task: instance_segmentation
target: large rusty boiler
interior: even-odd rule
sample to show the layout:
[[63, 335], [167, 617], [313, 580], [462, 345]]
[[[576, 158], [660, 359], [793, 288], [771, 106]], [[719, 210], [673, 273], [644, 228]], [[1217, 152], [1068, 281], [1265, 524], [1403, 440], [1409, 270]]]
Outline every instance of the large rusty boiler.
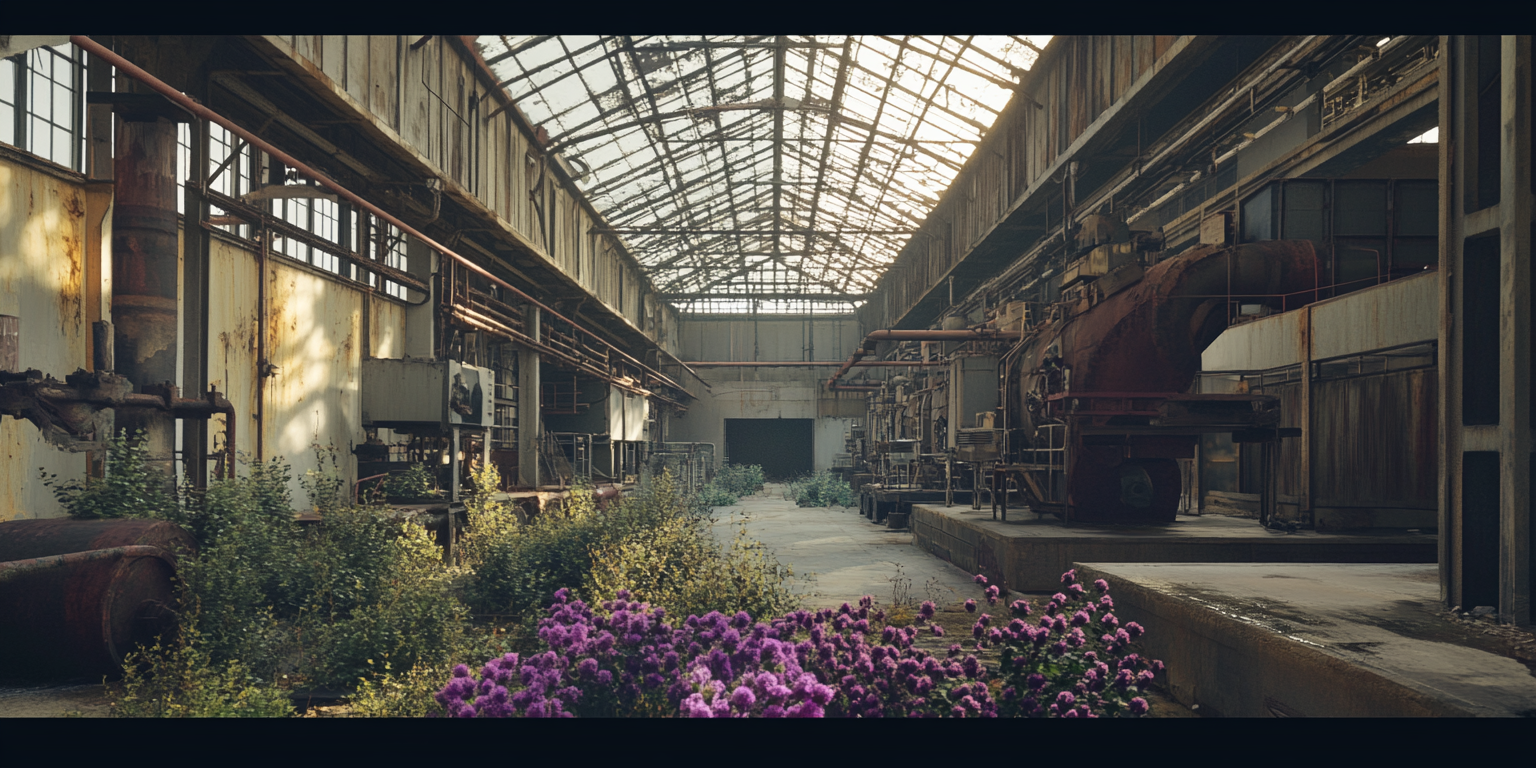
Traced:
[[1312, 300], [1317, 287], [1317, 257], [1308, 241], [1273, 241], [1230, 246], [1202, 246], [1144, 269], [1132, 264], [1089, 285], [1080, 301], [1064, 306], [1021, 342], [1012, 362], [1018, 377], [1010, 395], [1010, 424], [1032, 442], [1023, 448], [1038, 460], [1051, 448], [1063, 468], [1050, 484], [1038, 475], [1028, 478], [1028, 488], [1059, 487], [1054, 499], [1041, 499], [1045, 492], [1031, 494], [1041, 506], [1058, 512], [1070, 522], [1173, 522], [1183, 484], [1176, 459], [1193, 457], [1198, 434], [1274, 425], [1278, 419], [1277, 402], [1264, 396], [1187, 395], [1198, 371], [1200, 353], [1228, 326], [1231, 303], [1264, 304], [1277, 311], [1293, 309]]
[[120, 672], [124, 654], [141, 644], [175, 631], [175, 580], [177, 557], [194, 552], [196, 543], [184, 529], [166, 521], [44, 519], [0, 522], [0, 679], [31, 680], [113, 676]]

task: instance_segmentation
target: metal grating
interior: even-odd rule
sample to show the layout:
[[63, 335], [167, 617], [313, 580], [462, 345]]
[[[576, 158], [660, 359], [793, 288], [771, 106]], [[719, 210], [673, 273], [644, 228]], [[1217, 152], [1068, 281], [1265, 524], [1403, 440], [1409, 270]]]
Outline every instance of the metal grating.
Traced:
[[480, 53], [523, 112], [549, 134], [550, 146], [580, 180], [582, 189], [636, 256], [664, 297], [684, 312], [845, 312], [857, 307], [933, 207], [1009, 100], [1018, 76], [1034, 63], [1047, 36], [492, 36], [479, 37]]

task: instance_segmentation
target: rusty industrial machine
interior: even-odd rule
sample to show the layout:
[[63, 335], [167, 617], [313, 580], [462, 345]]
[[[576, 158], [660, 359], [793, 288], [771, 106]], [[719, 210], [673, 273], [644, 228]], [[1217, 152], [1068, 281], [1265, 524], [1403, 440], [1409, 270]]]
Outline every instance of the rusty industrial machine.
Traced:
[[1000, 503], [1006, 519], [1007, 492], [1016, 490], [1034, 511], [1054, 513], [1068, 522], [1109, 523], [1173, 522], [1183, 484], [1176, 459], [1193, 458], [1198, 434], [1229, 431], [1238, 442], [1259, 442], [1270, 454], [1279, 435], [1279, 401], [1272, 396], [1187, 394], [1198, 370], [1200, 353], [1229, 325], [1236, 307], [1260, 305], [1283, 311], [1310, 300], [1316, 288], [1317, 260], [1310, 241], [1271, 241], [1229, 246], [1203, 246], [1145, 268], [1133, 260], [1113, 269], [1076, 289], [1002, 358], [1000, 369], [1008, 459], [993, 468], [994, 511]]

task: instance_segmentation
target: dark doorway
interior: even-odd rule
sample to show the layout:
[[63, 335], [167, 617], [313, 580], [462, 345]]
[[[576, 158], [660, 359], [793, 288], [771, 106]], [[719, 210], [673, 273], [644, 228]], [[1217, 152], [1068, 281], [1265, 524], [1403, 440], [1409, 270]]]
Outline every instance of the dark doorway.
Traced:
[[725, 463], [745, 465], [757, 464], [762, 466], [765, 476], [771, 480], [783, 480], [813, 471], [813, 419], [725, 419]]

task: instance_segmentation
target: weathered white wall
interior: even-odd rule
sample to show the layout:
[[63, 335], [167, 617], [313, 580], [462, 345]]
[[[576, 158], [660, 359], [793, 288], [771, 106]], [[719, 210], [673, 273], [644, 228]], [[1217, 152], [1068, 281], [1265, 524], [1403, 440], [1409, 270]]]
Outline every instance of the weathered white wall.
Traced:
[[[20, 317], [19, 369], [36, 369], [60, 379], [78, 368], [89, 367], [87, 341], [90, 332], [84, 302], [86, 207], [83, 181], [68, 180], [69, 174], [50, 174], [0, 156], [0, 313]], [[0, 416], [0, 520], [61, 516], [63, 511], [39, 478], [40, 470], [67, 480], [81, 478], [86, 470], [86, 454], [64, 452], [45, 442], [32, 422]]]
[[[269, 256], [267, 270], [268, 315], [263, 328], [258, 312], [258, 265], [255, 253], [225, 240], [214, 239], [210, 256], [209, 380], [233, 402], [238, 420], [236, 449], [243, 456], [254, 456], [257, 430], [261, 430], [266, 458], [282, 457], [292, 466], [292, 498], [301, 509], [308, 501], [298, 482], [307, 471], [320, 468], [315, 446], [335, 448], [339, 471], [350, 482], [356, 479], [356, 464], [350, 450], [365, 439], [361, 418], [360, 372], [362, 356], [399, 357], [404, 347], [404, 306], [376, 294], [370, 299], [357, 288], [278, 255]], [[264, 421], [257, 418], [257, 333], [265, 333], [267, 359], [277, 368], [266, 381]], [[217, 418], [210, 423], [210, 439], [215, 446], [223, 446], [222, 422]], [[364, 351], [363, 318], [366, 304], [369, 312], [368, 350]]]

